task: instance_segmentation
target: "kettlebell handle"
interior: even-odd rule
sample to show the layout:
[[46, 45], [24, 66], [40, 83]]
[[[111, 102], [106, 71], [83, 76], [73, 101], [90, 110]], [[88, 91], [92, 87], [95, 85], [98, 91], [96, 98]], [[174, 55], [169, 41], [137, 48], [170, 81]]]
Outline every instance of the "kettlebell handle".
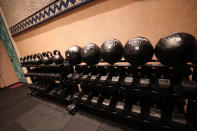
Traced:
[[48, 51], [47, 52], [48, 56], [51, 56], [52, 58], [52, 52]]
[[27, 55], [27, 59], [31, 58], [29, 57], [31, 56]]
[[45, 51], [44, 53], [43, 51], [42, 56], [46, 57], [47, 56], [48, 58], [48, 55]]
[[54, 52], [54, 55], [58, 55], [56, 54], [61, 55], [60, 51], [58, 50], [54, 50], [53, 54]]
[[39, 56], [36, 54], [33, 55], [34, 59], [35, 58]]

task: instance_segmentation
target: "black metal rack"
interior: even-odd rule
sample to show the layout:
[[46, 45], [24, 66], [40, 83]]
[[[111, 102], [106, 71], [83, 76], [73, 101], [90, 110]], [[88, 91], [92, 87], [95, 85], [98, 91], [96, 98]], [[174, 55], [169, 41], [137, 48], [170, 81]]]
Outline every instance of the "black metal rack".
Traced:
[[[58, 65], [53, 64], [47, 65], [21, 65], [22, 67], [26, 67], [28, 72], [25, 76], [31, 78], [33, 84], [28, 85], [32, 91], [30, 94], [39, 93], [51, 96], [63, 100], [67, 105], [67, 110], [74, 114], [79, 109], [98, 114], [104, 117], [107, 117], [118, 122], [123, 122], [129, 125], [137, 125], [154, 128], [160, 128], [172, 130], [189, 130], [196, 129], [197, 107], [196, 100], [197, 102], [197, 65], [188, 64], [184, 65], [170, 65], [170, 66], [159, 64], [150, 64], [135, 66], [137, 65], [130, 65], [123, 60], [113, 65], [108, 64], [101, 61], [98, 65], [88, 66], [84, 63], [74, 66], [65, 63]], [[156, 62], [155, 60], [150, 62]]]

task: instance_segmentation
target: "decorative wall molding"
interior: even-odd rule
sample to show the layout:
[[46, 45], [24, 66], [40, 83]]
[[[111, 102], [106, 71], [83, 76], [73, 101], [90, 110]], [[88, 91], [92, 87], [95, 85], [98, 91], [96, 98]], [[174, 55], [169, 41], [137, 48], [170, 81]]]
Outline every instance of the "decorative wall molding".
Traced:
[[10, 29], [12, 36], [13, 36], [30, 28], [43, 22], [61, 14], [70, 10], [74, 8], [93, 0], [59, 0], [57, 1], [56, 1], [43, 8], [32, 15], [23, 20], [10, 28]]
[[[22, 67], [21, 69], [20, 63], [15, 50], [12, 42], [12, 39], [8, 31], [8, 27], [5, 22], [4, 24], [5, 18], [3, 16], [1, 9], [0, 10], [0, 39], [2, 42], [5, 48], [11, 62], [14, 70], [15, 70], [17, 76], [20, 82], [26, 82], [26, 79], [23, 72]], [[8, 72], [9, 74], [9, 71]]]

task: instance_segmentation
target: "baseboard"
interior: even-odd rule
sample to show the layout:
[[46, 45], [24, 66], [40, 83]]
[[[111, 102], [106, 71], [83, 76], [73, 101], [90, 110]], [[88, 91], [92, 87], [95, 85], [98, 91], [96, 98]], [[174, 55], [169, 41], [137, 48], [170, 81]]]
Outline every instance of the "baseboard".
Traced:
[[16, 84], [20, 83], [24, 83], [25, 84], [24, 82], [17, 82], [15, 83], [14, 83], [10, 85], [3, 87], [0, 88], [0, 89], [7, 88], [8, 88]]

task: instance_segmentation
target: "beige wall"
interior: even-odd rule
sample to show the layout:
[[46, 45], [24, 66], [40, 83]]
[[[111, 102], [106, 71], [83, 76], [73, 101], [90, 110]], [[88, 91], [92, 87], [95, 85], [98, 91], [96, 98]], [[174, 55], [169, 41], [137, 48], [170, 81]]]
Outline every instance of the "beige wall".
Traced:
[[197, 0], [94, 0], [94, 1], [77, 8], [45, 23], [39, 25], [25, 32], [15, 36], [14, 39], [22, 56], [32, 54], [49, 50], [52, 51], [55, 49], [60, 49], [63, 54], [66, 49], [71, 45], [76, 44], [82, 46], [90, 42], [94, 42], [99, 45], [105, 40], [111, 37], [119, 39], [123, 44], [130, 38], [137, 36], [142, 36], [146, 37], [155, 45], [159, 38], [166, 34], [177, 31], [186, 32], [190, 33], [197, 37]]
[[6, 86], [8, 86], [17, 82], [18, 82], [18, 79], [15, 72], [13, 68], [10, 60], [4, 47], [2, 42], [0, 40], [0, 82], [1, 80], [0, 85], [1, 87]]

